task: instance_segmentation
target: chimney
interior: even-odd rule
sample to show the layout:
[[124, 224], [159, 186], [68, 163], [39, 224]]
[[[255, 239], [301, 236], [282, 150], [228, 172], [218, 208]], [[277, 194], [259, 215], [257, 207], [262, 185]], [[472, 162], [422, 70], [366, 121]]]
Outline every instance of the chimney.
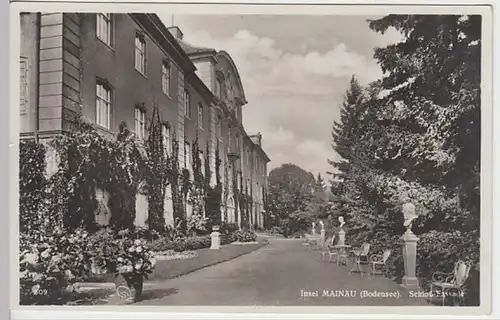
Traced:
[[173, 26], [168, 28], [169, 31], [176, 39], [181, 40], [183, 39], [183, 34], [179, 27], [177, 26]]

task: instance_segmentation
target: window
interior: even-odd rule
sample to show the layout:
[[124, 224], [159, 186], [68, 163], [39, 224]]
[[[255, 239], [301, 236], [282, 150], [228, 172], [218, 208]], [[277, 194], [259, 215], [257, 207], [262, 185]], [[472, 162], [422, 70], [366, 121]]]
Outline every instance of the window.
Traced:
[[227, 146], [228, 144], [228, 149], [231, 150], [231, 127], [232, 126], [228, 125], [228, 139]]
[[135, 68], [140, 72], [145, 75], [146, 69], [146, 45], [144, 36], [138, 33], [136, 34], [135, 45]]
[[169, 96], [170, 96], [170, 92], [171, 72], [171, 68], [170, 63], [166, 62], [163, 62], [162, 67], [162, 89], [165, 94]]
[[143, 108], [141, 107], [136, 106], [135, 111], [135, 132], [137, 136], [137, 138], [143, 140], [145, 137], [145, 112]]
[[97, 38], [109, 46], [113, 45], [112, 44], [112, 18], [111, 14], [107, 13], [98, 13], [96, 19], [96, 32]]
[[221, 98], [221, 82], [218, 78], [216, 81], [216, 88], [215, 93], [218, 98]]
[[232, 95], [232, 80], [231, 73], [228, 73], [227, 77], [226, 86], [226, 92], [227, 98], [228, 100], [232, 100], [233, 96]]
[[166, 154], [169, 154], [171, 151], [171, 142], [170, 133], [170, 129], [167, 125], [163, 125], [162, 128], [162, 133], [164, 150]]
[[21, 57], [20, 62], [20, 112], [23, 113], [27, 111], [28, 105], [28, 97], [29, 93], [28, 82], [28, 59], [24, 57]]
[[222, 120], [221, 116], [218, 116], [217, 123], [217, 137], [220, 141], [222, 137], [221, 129], [222, 125]]
[[184, 146], [185, 154], [185, 168], [189, 170], [191, 170], [191, 151], [190, 144], [187, 142], [186, 141]]
[[105, 83], [101, 81], [97, 81], [96, 90], [96, 123], [101, 126], [107, 129], [111, 129], [111, 90], [109, 86]]
[[191, 118], [190, 107], [190, 94], [188, 90], [186, 90], [184, 91], [185, 99], [184, 103], [185, 111], [185, 115], [187, 118]]
[[239, 143], [239, 136], [237, 133], [236, 138], [236, 152], [240, 152]]
[[199, 104], [198, 107], [198, 122], [199, 128], [203, 129], [203, 125], [204, 115], [203, 105], [201, 104]]

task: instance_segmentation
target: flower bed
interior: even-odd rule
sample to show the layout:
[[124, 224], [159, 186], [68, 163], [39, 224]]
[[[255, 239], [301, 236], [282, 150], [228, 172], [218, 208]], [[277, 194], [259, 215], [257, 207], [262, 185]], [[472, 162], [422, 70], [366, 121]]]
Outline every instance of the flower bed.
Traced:
[[20, 242], [20, 301], [21, 305], [32, 304], [59, 304], [68, 299], [67, 287], [76, 282], [85, 281], [94, 275], [107, 274], [121, 275], [134, 290], [136, 300], [142, 291], [142, 283], [147, 276], [152, 273], [156, 262], [152, 251], [146, 249], [146, 241], [142, 239], [132, 239], [128, 231], [123, 231], [116, 233], [109, 230], [103, 230], [90, 236], [87, 232], [77, 230], [73, 233], [62, 232], [62, 229], [54, 228], [52, 232], [47, 232], [43, 234], [34, 231], [28, 234], [21, 233]]
[[211, 243], [211, 239], [209, 235], [205, 236], [180, 237], [173, 240], [166, 238], [162, 238], [152, 242], [148, 247], [152, 250], [156, 252], [172, 251], [177, 252], [191, 251], [200, 249], [210, 247]]
[[169, 250], [165, 251], [155, 252], [155, 257], [157, 261], [164, 260], [184, 260], [193, 259], [198, 257], [198, 252], [196, 251], [191, 251], [177, 252], [173, 250]]
[[255, 232], [247, 230], [239, 230], [235, 232], [233, 237], [234, 237], [235, 242], [241, 243], [246, 242], [256, 242], [257, 236]]

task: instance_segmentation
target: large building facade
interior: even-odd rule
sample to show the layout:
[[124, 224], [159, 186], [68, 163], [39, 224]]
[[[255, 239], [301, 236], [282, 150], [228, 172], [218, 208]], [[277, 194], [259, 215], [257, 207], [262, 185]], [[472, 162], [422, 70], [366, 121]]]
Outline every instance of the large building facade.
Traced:
[[[77, 114], [93, 123], [98, 132], [113, 139], [122, 123], [133, 129], [138, 139], [147, 139], [147, 122], [154, 106], [158, 106], [161, 119], [166, 123], [163, 133], [167, 149], [171, 148], [173, 137], [179, 141], [179, 166], [192, 171], [192, 142], [198, 139], [201, 160], [207, 154], [210, 160], [212, 184], [215, 184], [215, 151], [219, 151], [221, 181], [223, 186], [222, 217], [228, 222], [248, 222], [251, 227], [263, 227], [265, 196], [267, 192], [267, 164], [270, 160], [262, 148], [262, 135], [248, 135], [243, 127], [242, 109], [247, 103], [241, 80], [233, 60], [227, 52], [197, 47], [184, 41], [182, 32], [177, 26], [167, 28], [157, 16], [152, 14], [58, 13], [22, 13], [21, 18], [21, 37], [20, 78], [21, 82], [20, 131], [21, 138], [32, 138], [43, 141], [70, 128], [69, 123]], [[147, 196], [138, 194], [136, 208], [136, 225], [144, 225], [147, 218]], [[246, 211], [242, 209], [233, 191], [234, 182], [238, 190], [246, 191], [252, 200]], [[167, 224], [173, 224], [173, 208], [169, 190], [167, 192], [164, 215]], [[49, 151], [48, 171], [56, 159]], [[97, 190], [100, 199], [106, 199], [105, 191]], [[106, 217], [97, 217], [102, 224], [106, 224]], [[187, 215], [192, 214], [188, 205]]]

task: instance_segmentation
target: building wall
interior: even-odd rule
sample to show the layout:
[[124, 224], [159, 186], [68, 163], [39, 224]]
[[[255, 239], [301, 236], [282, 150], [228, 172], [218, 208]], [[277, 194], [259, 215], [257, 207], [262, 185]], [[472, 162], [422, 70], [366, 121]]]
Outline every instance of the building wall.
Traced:
[[[178, 99], [177, 90], [179, 82], [179, 66], [169, 55], [169, 53], [159, 47], [153, 38], [137, 23], [127, 14], [114, 14], [114, 44], [110, 47], [96, 37], [96, 14], [81, 14], [82, 24], [82, 66], [83, 80], [82, 93], [83, 115], [92, 121], [96, 120], [96, 82], [98, 78], [107, 81], [113, 90], [112, 103], [111, 130], [102, 129], [106, 131], [117, 132], [121, 121], [125, 122], [130, 128], [134, 129], [135, 106], [143, 104], [146, 110], [146, 119], [150, 118], [154, 104], [158, 105], [161, 119], [170, 123], [175, 131], [178, 123], [176, 118], [178, 110], [177, 99]], [[138, 31], [144, 33], [146, 44], [146, 71], [144, 75], [135, 69], [135, 38]], [[171, 69], [170, 95], [165, 94], [162, 90], [162, 80], [161, 75], [162, 63], [166, 60], [170, 61]]]
[[[265, 186], [265, 178], [254, 171], [254, 163], [259, 156], [253, 153], [254, 146], [241, 125], [241, 100], [237, 100], [243, 93], [236, 80], [237, 71], [225, 52], [219, 58], [207, 57], [192, 60], [198, 69], [196, 74], [187, 74], [182, 66], [187, 62], [178, 60], [170, 47], [161, 44], [157, 33], [151, 33], [132, 14], [113, 14], [113, 38], [110, 46], [98, 39], [96, 33], [96, 13], [48, 13], [40, 15], [27, 13], [21, 16], [21, 55], [27, 62], [26, 84], [29, 94], [26, 99], [26, 111], [21, 112], [21, 133], [29, 134], [38, 131], [49, 136], [69, 128], [68, 121], [77, 114], [81, 113], [83, 117], [95, 123], [96, 119], [96, 91], [97, 79], [104, 81], [111, 87], [111, 124], [109, 129], [95, 125], [101, 133], [114, 138], [122, 121], [133, 131], [136, 105], [142, 105], [146, 111], [146, 120], [150, 119], [155, 103], [159, 106], [161, 120], [168, 122], [179, 143], [179, 159], [182, 169], [185, 163], [184, 142], [189, 142], [191, 148], [196, 137], [204, 156], [210, 152], [211, 166], [215, 171], [215, 151], [218, 145], [221, 162], [221, 177], [223, 185], [233, 199], [232, 176], [237, 175], [238, 189], [245, 191], [245, 184], [250, 185], [248, 191], [254, 198], [254, 203], [259, 203], [257, 184]], [[146, 44], [146, 71], [143, 75], [135, 69], [135, 37], [137, 32], [143, 33]], [[167, 60], [171, 64], [170, 95], [163, 93], [161, 73], [162, 63]], [[214, 94], [217, 70], [232, 81], [222, 82], [222, 96], [215, 103], [207, 88]], [[141, 211], [137, 218], [137, 223], [143, 225], [146, 219], [147, 203], [141, 195], [137, 203], [137, 210]], [[173, 208], [169, 189], [165, 201], [165, 218], [168, 223], [173, 223]], [[185, 115], [185, 88], [190, 92], [190, 118]], [[230, 166], [228, 152], [238, 153], [240, 157]], [[203, 105], [203, 126], [198, 121], [198, 104]], [[222, 120], [220, 137], [217, 137], [217, 124], [219, 116]], [[258, 209], [254, 209], [251, 221], [256, 222]], [[227, 95], [226, 86], [233, 87], [233, 94]], [[56, 162], [56, 155], [52, 153], [49, 163]], [[237, 220], [241, 222], [241, 214], [236, 207]], [[215, 172], [211, 172], [213, 185], [215, 182]], [[243, 185], [239, 185], [240, 174], [243, 178]], [[35, 103], [38, 99], [40, 103], [38, 109]], [[229, 175], [223, 174], [227, 167]], [[222, 209], [227, 209], [225, 202]]]

